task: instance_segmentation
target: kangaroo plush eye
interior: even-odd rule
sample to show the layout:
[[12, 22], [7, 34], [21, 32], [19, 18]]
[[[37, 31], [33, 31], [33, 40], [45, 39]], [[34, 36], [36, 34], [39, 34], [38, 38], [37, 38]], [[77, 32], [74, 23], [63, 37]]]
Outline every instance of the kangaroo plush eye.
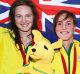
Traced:
[[44, 47], [47, 51], [49, 49], [44, 45]]

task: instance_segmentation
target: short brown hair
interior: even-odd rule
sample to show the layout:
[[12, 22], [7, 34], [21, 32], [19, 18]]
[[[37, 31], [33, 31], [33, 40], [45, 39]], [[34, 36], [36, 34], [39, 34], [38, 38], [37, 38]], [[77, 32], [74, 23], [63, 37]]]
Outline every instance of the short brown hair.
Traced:
[[62, 10], [58, 12], [55, 16], [53, 20], [53, 26], [54, 30], [55, 30], [57, 22], [59, 18], [62, 14], [66, 14], [66, 17], [64, 19], [70, 18], [69, 17], [73, 19], [73, 22], [75, 26], [77, 22], [76, 19], [76, 17], [73, 13], [66, 10]]

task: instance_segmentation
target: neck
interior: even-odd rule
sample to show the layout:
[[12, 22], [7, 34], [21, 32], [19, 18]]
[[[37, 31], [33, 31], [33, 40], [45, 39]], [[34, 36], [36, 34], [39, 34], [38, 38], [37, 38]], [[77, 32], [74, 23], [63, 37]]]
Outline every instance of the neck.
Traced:
[[72, 39], [64, 41], [63, 40], [63, 45], [68, 52], [68, 50], [70, 45], [73, 41], [73, 37]]
[[31, 30], [27, 31], [19, 31], [20, 35], [20, 37], [24, 38], [25, 37], [26, 37], [31, 34]]
[[32, 41], [32, 39], [31, 30], [30, 30], [26, 32], [22, 31], [20, 31], [20, 33], [21, 41], [24, 46], [28, 46]]

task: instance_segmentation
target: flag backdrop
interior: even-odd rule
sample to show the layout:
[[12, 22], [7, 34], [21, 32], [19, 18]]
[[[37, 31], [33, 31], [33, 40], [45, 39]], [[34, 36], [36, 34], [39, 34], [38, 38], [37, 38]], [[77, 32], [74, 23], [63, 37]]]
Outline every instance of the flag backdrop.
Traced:
[[[57, 40], [57, 36], [56, 35], [53, 31], [53, 30], [52, 24], [53, 26], [52, 22], [53, 24], [53, 19], [56, 13], [60, 10], [67, 10], [73, 12], [76, 16], [77, 20], [77, 24], [76, 29], [74, 34], [74, 38], [78, 40], [80, 40], [80, 0], [32, 0], [35, 4], [38, 10], [39, 15], [38, 26], [43, 35], [47, 38], [52, 42], [56, 41]], [[16, 0], [0, 0], [0, 26], [7, 27], [10, 25], [9, 22], [10, 21], [8, 16], [10, 7], [11, 7], [11, 4]]]

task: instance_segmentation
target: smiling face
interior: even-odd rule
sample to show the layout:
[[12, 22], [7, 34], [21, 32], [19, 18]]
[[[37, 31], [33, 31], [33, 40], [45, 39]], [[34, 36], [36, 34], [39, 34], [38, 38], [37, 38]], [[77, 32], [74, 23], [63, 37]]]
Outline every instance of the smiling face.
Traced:
[[65, 20], [66, 14], [65, 13], [61, 15], [60, 16], [57, 21], [55, 30], [58, 37], [65, 41], [70, 40], [74, 39], [73, 38], [73, 34], [75, 29], [75, 26], [72, 18], [70, 17], [69, 17], [66, 19]]
[[21, 6], [16, 7], [15, 12], [15, 21], [17, 28], [18, 26], [19, 31], [21, 31], [25, 32], [31, 29], [33, 24], [33, 17], [34, 19], [32, 11], [30, 7], [25, 5], [21, 5]]

